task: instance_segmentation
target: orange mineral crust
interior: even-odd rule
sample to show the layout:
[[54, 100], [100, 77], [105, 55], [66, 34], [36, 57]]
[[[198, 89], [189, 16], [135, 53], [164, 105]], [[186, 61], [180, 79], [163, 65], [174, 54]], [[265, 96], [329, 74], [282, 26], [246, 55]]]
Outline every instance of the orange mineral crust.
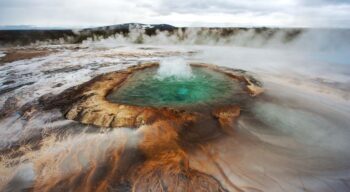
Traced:
[[[118, 141], [113, 141], [110, 148], [103, 147], [104, 158], [86, 162], [88, 166], [74, 167], [75, 171], [71, 171], [65, 174], [59, 169], [53, 168], [58, 163], [65, 163], [58, 156], [56, 160], [51, 160], [44, 158], [35, 161], [34, 166], [38, 176], [31, 191], [60, 191], [64, 190], [83, 191], [192, 191], [226, 191], [230, 190], [242, 191], [234, 183], [218, 179], [211, 175], [211, 168], [198, 166], [193, 167], [190, 160], [194, 153], [205, 152], [206, 156], [212, 158], [216, 158], [206, 152], [205, 144], [223, 138], [227, 135], [234, 135], [236, 122], [240, 115], [242, 106], [247, 103], [227, 105], [218, 104], [202, 110], [198, 107], [185, 107], [181, 109], [170, 107], [153, 107], [122, 104], [109, 101], [106, 97], [111, 91], [117, 91], [129, 77], [133, 73], [149, 68], [157, 67], [159, 63], [146, 63], [122, 70], [101, 75], [81, 85], [69, 89], [57, 95], [45, 95], [36, 103], [22, 108], [22, 114], [28, 119], [40, 111], [58, 108], [67, 119], [76, 121], [83, 124], [93, 125], [97, 128], [113, 128], [123, 130], [127, 127], [132, 129], [118, 133]], [[253, 99], [262, 92], [261, 86], [255, 79], [239, 70], [234, 70], [207, 64], [198, 64], [192, 64], [192, 67], [206, 68], [220, 72], [230, 77], [231, 81], [239, 81], [247, 97]], [[84, 152], [80, 154], [70, 158], [73, 164], [84, 160]], [[46, 177], [45, 171], [51, 171], [50, 176]]]

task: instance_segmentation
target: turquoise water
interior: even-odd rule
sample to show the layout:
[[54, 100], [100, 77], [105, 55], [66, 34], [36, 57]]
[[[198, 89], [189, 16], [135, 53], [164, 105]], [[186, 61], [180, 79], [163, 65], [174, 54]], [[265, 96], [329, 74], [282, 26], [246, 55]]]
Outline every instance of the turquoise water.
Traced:
[[192, 77], [188, 78], [177, 78], [176, 76], [172, 76], [164, 78], [160, 78], [157, 74], [157, 68], [152, 68], [141, 71], [135, 72], [132, 76], [128, 78], [120, 88], [109, 94], [107, 98], [112, 102], [142, 106], [153, 106], [157, 107], [168, 106], [204, 105], [208, 105], [220, 102], [231, 100], [233, 96], [243, 92], [238, 82], [230, 78], [225, 74], [204, 68], [198, 67], [192, 67]]

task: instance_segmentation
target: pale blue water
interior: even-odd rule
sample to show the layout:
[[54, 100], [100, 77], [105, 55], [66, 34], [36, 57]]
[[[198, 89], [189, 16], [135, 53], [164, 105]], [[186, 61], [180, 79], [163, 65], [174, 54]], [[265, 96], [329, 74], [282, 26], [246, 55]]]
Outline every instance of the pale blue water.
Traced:
[[192, 70], [193, 75], [189, 78], [178, 78], [174, 76], [163, 78], [157, 77], [157, 68], [147, 69], [136, 73], [131, 77], [117, 90], [111, 93], [107, 98], [114, 102], [142, 106], [181, 106], [185, 105], [208, 104], [219, 102], [226, 102], [233, 99], [237, 95], [243, 92], [238, 82], [224, 74], [207, 69], [198, 67], [193, 67]]

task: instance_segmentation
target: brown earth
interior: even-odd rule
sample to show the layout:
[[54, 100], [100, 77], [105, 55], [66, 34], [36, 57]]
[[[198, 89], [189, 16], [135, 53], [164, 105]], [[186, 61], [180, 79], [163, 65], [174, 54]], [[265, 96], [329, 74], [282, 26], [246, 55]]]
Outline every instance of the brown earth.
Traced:
[[212, 115], [218, 120], [220, 125], [222, 128], [226, 133], [230, 133], [232, 131], [232, 127], [236, 119], [239, 117], [240, 113], [240, 107], [236, 105], [232, 105], [234, 106], [226, 106], [214, 109], [212, 112]]
[[87, 170], [72, 174], [62, 174], [53, 169], [52, 174], [58, 174], [54, 178], [39, 174], [45, 172], [45, 166], [51, 166], [50, 162], [40, 162], [34, 165], [39, 175], [30, 191], [84, 191], [88, 192], [121, 191], [130, 191], [134, 192], [145, 191], [163, 192], [161, 191], [184, 192], [200, 191], [223, 192], [227, 191], [220, 183], [217, 179], [205, 173], [191, 168], [188, 156], [179, 143], [180, 138], [178, 133], [182, 127], [174, 126], [171, 122], [162, 120], [149, 125], [145, 125], [136, 130], [135, 136], [139, 139], [136, 141], [126, 135], [123, 137], [122, 145], [111, 150], [105, 160], [96, 165], [93, 161]]
[[0, 58], [0, 65], [4, 64], [5, 63], [17, 61], [21, 60], [30, 59], [37, 57], [41, 57], [46, 56], [52, 53], [53, 52], [52, 50], [48, 50], [42, 49], [43, 50], [27, 49], [13, 49], [4, 53], [6, 54], [5, 56]]

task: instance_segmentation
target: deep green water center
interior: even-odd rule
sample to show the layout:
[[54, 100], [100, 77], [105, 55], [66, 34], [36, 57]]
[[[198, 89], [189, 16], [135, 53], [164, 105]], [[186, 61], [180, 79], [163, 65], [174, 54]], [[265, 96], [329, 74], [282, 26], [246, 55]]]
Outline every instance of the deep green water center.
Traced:
[[176, 76], [162, 77], [157, 74], [157, 67], [153, 67], [136, 72], [129, 77], [121, 86], [117, 88], [108, 95], [107, 99], [113, 102], [117, 103], [140, 106], [169, 107], [200, 105], [213, 105], [217, 103], [226, 103], [238, 101], [243, 92], [239, 82], [227, 76], [226, 74], [202, 67], [192, 67], [192, 77], [183, 78]]

